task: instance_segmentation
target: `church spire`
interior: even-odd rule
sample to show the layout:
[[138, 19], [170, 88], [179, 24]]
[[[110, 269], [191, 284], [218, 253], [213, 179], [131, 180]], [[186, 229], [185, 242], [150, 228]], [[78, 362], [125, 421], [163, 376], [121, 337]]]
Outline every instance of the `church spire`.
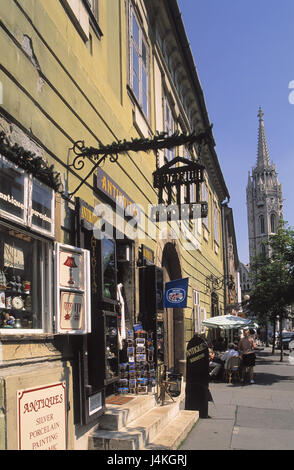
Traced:
[[259, 121], [258, 145], [257, 162], [257, 168], [264, 168], [269, 166], [270, 164], [269, 152], [268, 150], [266, 137], [264, 125], [264, 120], [263, 118], [264, 114], [261, 107], [259, 107], [258, 115]]

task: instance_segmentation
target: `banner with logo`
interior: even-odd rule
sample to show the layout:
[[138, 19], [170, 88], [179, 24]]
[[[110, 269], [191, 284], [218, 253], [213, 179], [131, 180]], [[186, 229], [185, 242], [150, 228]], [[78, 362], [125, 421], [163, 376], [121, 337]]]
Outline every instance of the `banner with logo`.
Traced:
[[165, 284], [164, 303], [164, 308], [186, 308], [187, 304], [188, 288], [188, 282], [189, 278], [180, 279], [171, 281]]

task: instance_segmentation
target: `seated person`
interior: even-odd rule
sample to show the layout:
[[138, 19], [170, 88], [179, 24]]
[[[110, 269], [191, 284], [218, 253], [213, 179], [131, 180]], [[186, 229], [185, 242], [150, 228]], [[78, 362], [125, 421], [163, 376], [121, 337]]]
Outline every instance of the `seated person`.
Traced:
[[221, 358], [215, 354], [215, 352], [211, 349], [209, 349], [209, 367], [210, 371], [209, 374], [211, 378], [216, 378], [219, 374], [221, 370], [223, 367], [223, 362]]
[[227, 362], [231, 357], [239, 357], [239, 353], [237, 349], [236, 351], [236, 347], [234, 343], [230, 343], [228, 346], [228, 350], [223, 353], [221, 357], [221, 358], [225, 364], [225, 368], [226, 368]]

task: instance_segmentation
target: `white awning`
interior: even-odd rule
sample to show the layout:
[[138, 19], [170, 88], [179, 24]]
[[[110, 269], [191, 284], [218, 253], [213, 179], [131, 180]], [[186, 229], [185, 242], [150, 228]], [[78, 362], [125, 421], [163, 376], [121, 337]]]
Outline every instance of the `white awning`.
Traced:
[[202, 321], [202, 325], [208, 328], [234, 329], [235, 328], [243, 328], [247, 326], [251, 326], [252, 324], [252, 320], [233, 315], [224, 315], [222, 316], [218, 316], [212, 317]]

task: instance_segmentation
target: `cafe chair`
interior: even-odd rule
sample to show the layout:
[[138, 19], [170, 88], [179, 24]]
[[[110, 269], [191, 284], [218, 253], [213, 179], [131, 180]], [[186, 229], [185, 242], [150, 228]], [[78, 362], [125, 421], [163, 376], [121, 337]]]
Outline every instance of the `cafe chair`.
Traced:
[[238, 381], [240, 380], [240, 357], [230, 357], [226, 362], [225, 367], [225, 380], [229, 382], [227, 383], [232, 383], [232, 379]]

